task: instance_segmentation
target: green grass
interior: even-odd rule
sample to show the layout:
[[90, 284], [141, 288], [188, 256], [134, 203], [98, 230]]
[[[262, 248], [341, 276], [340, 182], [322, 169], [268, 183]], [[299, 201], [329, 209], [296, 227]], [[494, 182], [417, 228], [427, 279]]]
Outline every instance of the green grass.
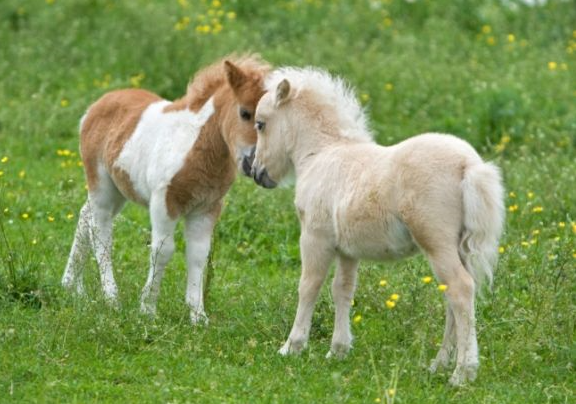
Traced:
[[[463, 1], [294, 1], [264, 2], [253, 0], [223, 1], [222, 31], [216, 34], [197, 33], [198, 18], [211, 10], [210, 2], [145, 1], [57, 0], [53, 2], [4, 0], [0, 8], [0, 131], [0, 172], [0, 402], [307, 402], [327, 402], [468, 403], [566, 403], [575, 395], [574, 359], [576, 190], [576, 8], [573, 1], [551, 1], [544, 7], [508, 9], [495, 0]], [[233, 51], [258, 51], [273, 64], [318, 65], [349, 79], [368, 107], [378, 142], [387, 145], [424, 131], [448, 131], [470, 141], [486, 157], [503, 167], [508, 193], [506, 205], [518, 207], [508, 215], [494, 290], [477, 303], [481, 368], [477, 382], [459, 389], [447, 386], [448, 372], [430, 376], [425, 367], [436, 353], [444, 329], [442, 294], [420, 280], [431, 272], [423, 257], [387, 264], [363, 263], [353, 313], [363, 317], [354, 327], [355, 347], [344, 361], [325, 361], [333, 323], [333, 307], [328, 288], [324, 288], [314, 318], [310, 346], [300, 358], [281, 358], [276, 352], [287, 336], [295, 312], [299, 272], [298, 225], [292, 205], [293, 189], [267, 191], [242, 178], [234, 184], [216, 231], [212, 282], [206, 305], [211, 322], [207, 328], [191, 328], [184, 300], [185, 272], [180, 229], [177, 253], [165, 274], [156, 321], [138, 314], [138, 298], [147, 274], [148, 219], [144, 210], [130, 205], [116, 221], [114, 260], [122, 307], [112, 311], [102, 301], [95, 262], [86, 269], [89, 300], [74, 300], [58, 286], [73, 237], [76, 216], [85, 196], [82, 168], [78, 167], [77, 123], [88, 105], [108, 90], [139, 84], [169, 98], [181, 96], [191, 75], [199, 68]], [[383, 303], [392, 292], [402, 295], [396, 308], [388, 310]], [[388, 280], [388, 287], [379, 287], [380, 278]], [[391, 388], [397, 389], [394, 397], [385, 394]]]

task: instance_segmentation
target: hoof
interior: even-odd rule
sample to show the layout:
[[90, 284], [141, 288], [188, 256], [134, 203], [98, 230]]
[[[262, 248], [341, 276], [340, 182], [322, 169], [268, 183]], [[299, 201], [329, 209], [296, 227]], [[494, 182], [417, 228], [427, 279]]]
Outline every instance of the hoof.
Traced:
[[291, 341], [289, 338], [284, 345], [283, 346], [283, 347], [278, 350], [278, 353], [283, 356], [293, 355], [297, 355], [300, 354], [305, 347], [305, 342], [299, 342]]
[[328, 359], [333, 358], [341, 360], [345, 358], [349, 352], [351, 347], [349, 344], [344, 344], [338, 343], [336, 344], [332, 344], [330, 351], [326, 354], [326, 358]]
[[190, 315], [190, 319], [193, 326], [199, 325], [203, 325], [206, 326], [209, 324], [209, 320], [205, 312], [204, 311], [200, 311], [196, 312], [195, 311], [191, 311]]
[[450, 385], [457, 387], [465, 385], [467, 382], [471, 382], [475, 380], [477, 375], [478, 364], [471, 364], [466, 366], [457, 366], [449, 381]]

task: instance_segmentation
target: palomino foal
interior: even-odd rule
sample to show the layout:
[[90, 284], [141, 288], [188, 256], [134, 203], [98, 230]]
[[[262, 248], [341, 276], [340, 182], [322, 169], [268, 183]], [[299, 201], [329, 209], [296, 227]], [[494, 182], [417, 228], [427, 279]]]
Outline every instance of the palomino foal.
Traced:
[[343, 82], [319, 70], [286, 68], [273, 72], [266, 80], [266, 93], [259, 102], [256, 113], [258, 138], [252, 172], [256, 182], [270, 189], [293, 170], [297, 179], [295, 203], [301, 224], [300, 242], [302, 265], [298, 307], [293, 327], [285, 344], [280, 350], [281, 355], [301, 352], [308, 340], [313, 308], [331, 262], [336, 259], [338, 264], [332, 287], [336, 310], [334, 332], [329, 356], [343, 356], [350, 350], [352, 339], [349, 321], [349, 310], [355, 287], [359, 259], [384, 260], [405, 257], [420, 249], [427, 257], [438, 280], [448, 285], [445, 334], [440, 350], [430, 369], [448, 365], [453, 349], [457, 351], [456, 367], [450, 380], [455, 386], [474, 379], [479, 362], [475, 327], [474, 296], [483, 278], [491, 279], [503, 223], [503, 191], [499, 170], [494, 165], [484, 162], [469, 144], [451, 135], [429, 134], [417, 136], [390, 147], [376, 146], [367, 128], [365, 115], [353, 93]]
[[139, 89], [120, 90], [107, 93], [90, 107], [80, 123], [80, 148], [88, 184], [88, 199], [81, 211], [73, 245], [62, 281], [63, 286], [84, 294], [82, 273], [87, 252], [86, 243], [90, 241], [97, 259], [105, 298], [113, 303], [117, 302], [117, 289], [112, 270], [112, 221], [127, 199], [148, 207], [152, 229], [149, 275], [141, 296], [141, 311], [155, 315], [157, 298], [164, 269], [174, 252], [173, 234], [178, 220], [183, 217], [185, 221], [186, 259], [188, 270], [186, 301], [191, 309], [191, 322], [207, 321], [203, 306], [202, 285], [204, 267], [208, 256], [213, 228], [221, 210], [223, 198], [234, 180], [238, 168], [248, 174], [250, 165], [246, 161], [256, 141], [253, 116], [256, 105], [263, 92], [263, 80], [270, 67], [255, 57], [248, 56], [219, 62], [199, 72], [189, 86], [185, 96], [173, 102], [162, 99], [158, 95]]

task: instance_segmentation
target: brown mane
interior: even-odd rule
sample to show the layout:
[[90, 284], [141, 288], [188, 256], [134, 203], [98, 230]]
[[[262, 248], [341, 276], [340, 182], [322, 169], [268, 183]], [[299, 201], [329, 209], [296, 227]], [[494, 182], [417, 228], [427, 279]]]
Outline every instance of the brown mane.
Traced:
[[238, 67], [251, 79], [261, 77], [271, 70], [271, 66], [267, 63], [257, 54], [247, 54], [241, 55], [231, 54], [197, 72], [192, 80], [188, 85], [187, 92], [184, 96], [165, 108], [165, 112], [175, 111], [185, 109], [196, 111], [200, 109], [216, 91], [219, 88], [226, 83], [226, 76], [224, 68], [224, 61], [228, 60]]

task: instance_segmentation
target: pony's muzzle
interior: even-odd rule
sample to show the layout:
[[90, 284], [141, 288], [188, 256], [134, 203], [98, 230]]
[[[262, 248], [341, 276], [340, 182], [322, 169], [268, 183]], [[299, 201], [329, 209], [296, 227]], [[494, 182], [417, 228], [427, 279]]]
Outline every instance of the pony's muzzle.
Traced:
[[259, 185], [263, 187], [268, 189], [275, 188], [278, 184], [270, 178], [265, 168], [261, 169], [257, 169], [254, 165], [252, 168], [252, 175], [255, 182]]
[[249, 177], [253, 176], [252, 175], [252, 166], [254, 161], [255, 155], [255, 147], [253, 147], [248, 155], [244, 155], [242, 158], [242, 170], [244, 174], [245, 175]]

